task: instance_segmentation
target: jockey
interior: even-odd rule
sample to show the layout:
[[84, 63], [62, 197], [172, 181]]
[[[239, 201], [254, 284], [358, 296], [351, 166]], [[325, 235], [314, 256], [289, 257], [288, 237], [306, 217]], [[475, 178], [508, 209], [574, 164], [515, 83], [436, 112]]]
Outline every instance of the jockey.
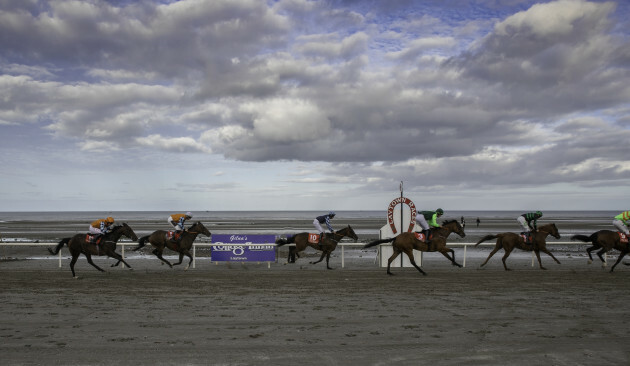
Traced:
[[[520, 233], [524, 234], [528, 233], [532, 230], [537, 232], [537, 219], [542, 218], [543, 214], [540, 210], [535, 212], [525, 213], [519, 216], [517, 220], [521, 226], [522, 232]], [[533, 227], [532, 225], [533, 222]]]
[[190, 220], [193, 216], [191, 212], [187, 212], [184, 214], [174, 214], [170, 216], [169, 217], [167, 221], [174, 227], [177, 233], [178, 233], [185, 230], [184, 224], [186, 220]]
[[330, 220], [334, 218], [336, 214], [335, 213], [334, 211], [330, 211], [328, 214], [324, 215], [318, 216], [314, 219], [313, 224], [315, 228], [320, 234], [320, 244], [324, 235], [324, 231], [326, 231], [322, 228], [321, 224], [325, 223], [332, 234], [334, 231], [330, 223]]
[[[425, 241], [428, 245], [429, 241], [429, 235], [430, 227], [441, 227], [437, 222], [437, 218], [441, 217], [444, 213], [443, 209], [439, 208], [434, 211], [420, 211], [416, 216], [415, 221], [422, 227], [422, 231], [425, 235]], [[427, 220], [431, 220], [428, 223]]]
[[110, 226], [114, 223], [113, 217], [106, 217], [108, 218], [96, 220], [90, 224], [89, 229], [89, 234], [93, 234], [94, 236], [91, 241], [91, 243], [96, 243], [99, 237], [106, 234], [111, 230]]
[[630, 211], [625, 211], [614, 217], [613, 224], [620, 232], [622, 232], [627, 235], [630, 235], [630, 229], [629, 231], [628, 227], [630, 224]]
[[96, 220], [90, 224], [89, 229], [89, 233], [92, 234], [102, 235], [106, 234], [111, 230], [110, 226], [114, 223], [114, 219], [111, 217], [107, 217], [106, 219], [102, 219]]

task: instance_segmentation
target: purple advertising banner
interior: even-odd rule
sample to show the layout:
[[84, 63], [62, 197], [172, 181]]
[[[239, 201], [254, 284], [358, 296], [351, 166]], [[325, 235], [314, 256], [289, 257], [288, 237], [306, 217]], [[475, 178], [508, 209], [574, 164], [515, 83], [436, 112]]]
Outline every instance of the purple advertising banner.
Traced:
[[211, 255], [211, 261], [238, 261], [243, 262], [247, 261], [254, 262], [276, 262], [276, 254], [275, 235], [254, 235], [232, 234], [212, 234], [212, 241], [213, 243]]

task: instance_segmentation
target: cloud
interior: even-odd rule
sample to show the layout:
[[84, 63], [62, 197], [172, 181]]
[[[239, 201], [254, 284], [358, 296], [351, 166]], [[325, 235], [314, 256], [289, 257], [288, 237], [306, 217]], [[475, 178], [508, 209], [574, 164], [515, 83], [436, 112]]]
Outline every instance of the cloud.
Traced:
[[165, 137], [155, 134], [150, 136], [136, 138], [136, 142], [141, 146], [152, 148], [169, 152], [184, 153], [211, 153], [211, 149], [205, 145], [189, 137]]

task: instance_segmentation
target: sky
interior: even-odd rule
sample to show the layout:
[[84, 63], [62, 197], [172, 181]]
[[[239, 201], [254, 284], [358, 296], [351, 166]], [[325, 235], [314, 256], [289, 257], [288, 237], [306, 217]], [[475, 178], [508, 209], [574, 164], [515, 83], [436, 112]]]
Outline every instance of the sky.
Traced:
[[630, 203], [630, 1], [435, 0], [339, 1], [278, 0], [74, 1], [0, 0], [0, 211], [289, 210], [384, 210], [402, 191], [420, 209], [477, 210], [629, 210]]

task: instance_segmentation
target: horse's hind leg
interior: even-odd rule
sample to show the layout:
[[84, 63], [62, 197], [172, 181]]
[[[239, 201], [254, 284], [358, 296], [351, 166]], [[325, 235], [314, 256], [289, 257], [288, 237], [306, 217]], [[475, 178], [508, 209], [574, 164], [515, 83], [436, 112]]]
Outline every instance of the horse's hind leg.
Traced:
[[497, 244], [493, 250], [491, 252], [487, 258], [480, 266], [481, 267], [483, 267], [489, 260], [501, 247]]
[[509, 256], [511, 253], [512, 249], [504, 248], [505, 249], [505, 253], [503, 257], [502, 256], [502, 260], [504, 267], [504, 268], [506, 271], [510, 271], [512, 270], [508, 268], [506, 264], [506, 260]]
[[75, 273], [74, 267], [78, 259], [79, 255], [75, 255], [73, 252], [72, 257], [72, 259], [70, 263], [70, 267], [72, 272], [73, 278], [78, 278]]
[[602, 254], [604, 254], [608, 251], [607, 250], [606, 248], [603, 248], [596, 253], [600, 259], [602, 263], [602, 267], [606, 267], [607, 264]]
[[393, 261], [401, 252], [399, 249], [393, 246], [392, 245], [393, 251], [393, 253], [388, 260], [387, 273], [387, 274], [392, 275], [394, 274], [390, 271], [391, 264]]
[[98, 270], [102, 272], [106, 272], [103, 269], [98, 266], [92, 261], [91, 254], [87, 254], [87, 252], [85, 255], [89, 264], [90, 264]]
[[592, 246], [586, 249], [587, 253], [589, 257], [588, 264], [591, 264], [593, 262], [593, 258], [591, 254], [592, 251], [598, 249], [599, 247], [595, 245]]
[[405, 253], [408, 257], [410, 261], [411, 264], [420, 272], [424, 275], [426, 276], [426, 274], [416, 263], [413, 254], [413, 250], [407, 250], [409, 251], [405, 251]]

